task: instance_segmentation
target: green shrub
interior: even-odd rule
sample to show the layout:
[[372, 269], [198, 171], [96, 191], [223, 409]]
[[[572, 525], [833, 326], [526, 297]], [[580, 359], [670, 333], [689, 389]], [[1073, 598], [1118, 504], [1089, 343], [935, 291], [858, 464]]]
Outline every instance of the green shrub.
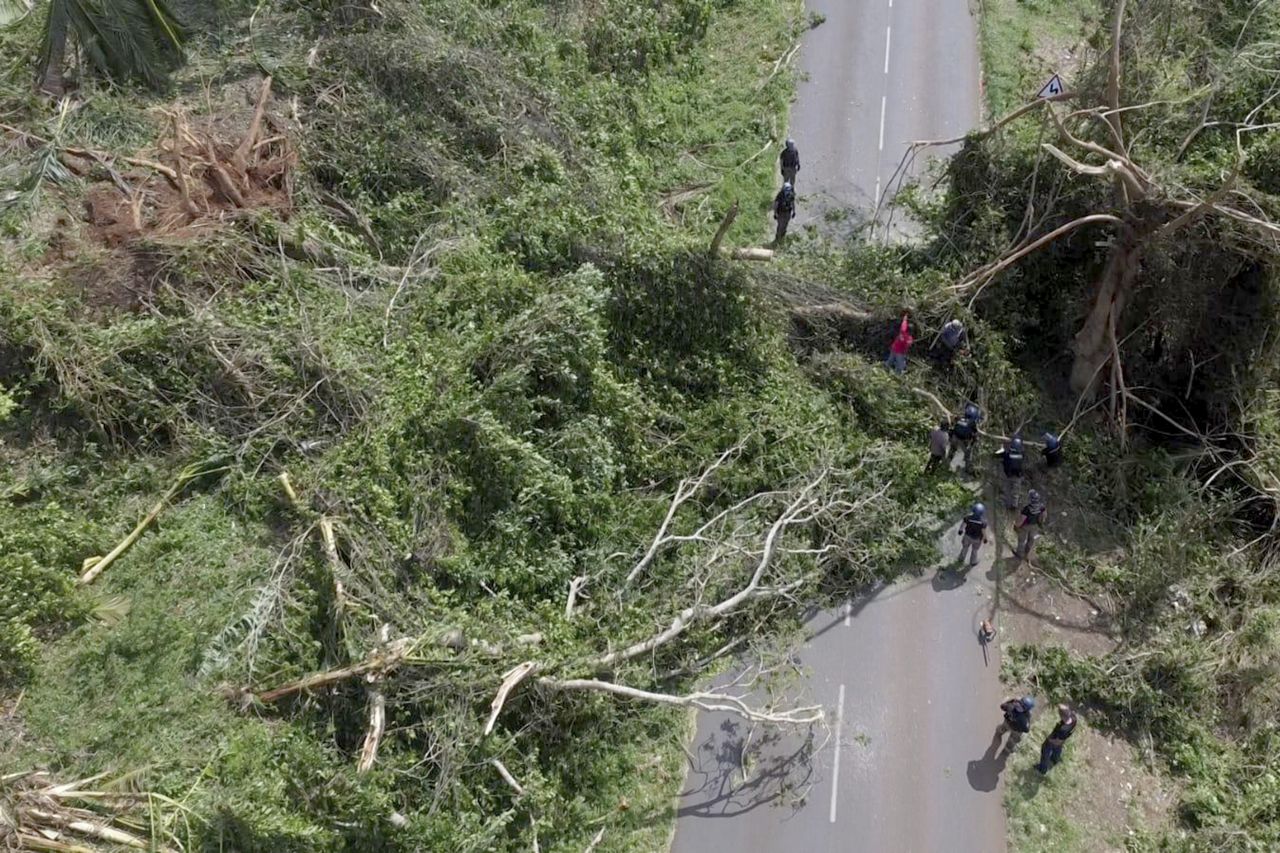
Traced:
[[74, 579], [81, 560], [94, 549], [93, 528], [84, 519], [54, 501], [41, 504], [6, 508], [0, 515], [0, 689], [24, 681], [33, 674], [39, 650], [37, 636], [84, 616], [86, 606], [74, 593]]

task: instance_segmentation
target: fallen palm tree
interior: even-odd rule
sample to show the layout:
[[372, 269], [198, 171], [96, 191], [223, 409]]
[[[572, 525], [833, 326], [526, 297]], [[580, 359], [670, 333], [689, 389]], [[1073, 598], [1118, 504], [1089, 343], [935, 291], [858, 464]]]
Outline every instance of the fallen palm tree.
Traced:
[[132, 849], [169, 853], [179, 853], [186, 848], [165, 826], [166, 820], [156, 818], [158, 807], [182, 808], [169, 799], [153, 793], [103, 790], [101, 776], [58, 784], [43, 772], [22, 772], [0, 776], [0, 846], [7, 850], [28, 851], [76, 851], [80, 853]]

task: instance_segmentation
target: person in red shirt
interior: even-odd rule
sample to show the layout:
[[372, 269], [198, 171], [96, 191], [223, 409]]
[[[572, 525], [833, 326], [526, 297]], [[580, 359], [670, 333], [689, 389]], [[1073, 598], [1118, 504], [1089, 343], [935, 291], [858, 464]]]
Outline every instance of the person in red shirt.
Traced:
[[905, 373], [907, 364], [907, 354], [914, 340], [909, 328], [909, 314], [904, 313], [898, 333], [891, 344], [888, 356], [885, 363], [896, 372], [900, 374]]

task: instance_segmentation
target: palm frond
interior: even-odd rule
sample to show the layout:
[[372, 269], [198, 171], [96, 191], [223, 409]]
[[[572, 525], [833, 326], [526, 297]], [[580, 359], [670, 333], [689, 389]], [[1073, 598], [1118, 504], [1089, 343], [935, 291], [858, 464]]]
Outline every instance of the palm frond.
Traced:
[[0, 0], [0, 27], [5, 27], [26, 17], [34, 6], [33, 0]]
[[72, 180], [72, 174], [63, 163], [60, 154], [64, 146], [63, 134], [70, 111], [70, 102], [64, 99], [60, 104], [58, 115], [52, 127], [48, 141], [35, 148], [27, 158], [14, 161], [0, 169], [0, 214], [24, 204], [34, 205], [43, 187], [47, 183], [61, 184]]
[[167, 0], [51, 0], [50, 15], [65, 15], [91, 66], [100, 73], [116, 81], [136, 79], [156, 87], [162, 86], [168, 75], [182, 61], [186, 30]]

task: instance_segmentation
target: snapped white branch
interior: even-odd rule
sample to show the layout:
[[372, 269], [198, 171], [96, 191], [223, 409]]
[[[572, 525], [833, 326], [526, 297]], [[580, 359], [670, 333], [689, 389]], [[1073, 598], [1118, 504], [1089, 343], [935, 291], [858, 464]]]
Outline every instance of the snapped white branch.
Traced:
[[799, 490], [788, 505], [770, 526], [764, 540], [764, 545], [748, 583], [736, 592], [716, 604], [708, 606], [699, 602], [683, 609], [672, 621], [669, 627], [646, 640], [596, 658], [593, 662], [597, 667], [609, 667], [646, 654], [678, 637], [694, 624], [722, 618], [753, 599], [775, 594], [774, 591], [761, 588], [763, 578], [773, 564], [782, 538], [791, 527], [810, 522], [823, 504], [813, 494], [827, 477], [829, 472], [824, 471]]
[[624, 588], [634, 582], [636, 578], [646, 570], [664, 547], [673, 541], [668, 532], [681, 507], [701, 491], [710, 476], [741, 449], [741, 444], [727, 450], [711, 465], [695, 478], [681, 481], [669, 506], [667, 513], [646, 553], [627, 575], [623, 583]]
[[557, 679], [544, 677], [537, 680], [540, 685], [558, 691], [582, 690], [607, 693], [631, 699], [670, 706], [696, 708], [703, 711], [729, 713], [753, 722], [793, 725], [804, 725], [820, 722], [825, 718], [821, 706], [808, 706], [779, 711], [757, 708], [734, 696], [715, 692], [700, 692], [684, 695], [675, 695], [643, 690], [612, 682], [592, 679]]

